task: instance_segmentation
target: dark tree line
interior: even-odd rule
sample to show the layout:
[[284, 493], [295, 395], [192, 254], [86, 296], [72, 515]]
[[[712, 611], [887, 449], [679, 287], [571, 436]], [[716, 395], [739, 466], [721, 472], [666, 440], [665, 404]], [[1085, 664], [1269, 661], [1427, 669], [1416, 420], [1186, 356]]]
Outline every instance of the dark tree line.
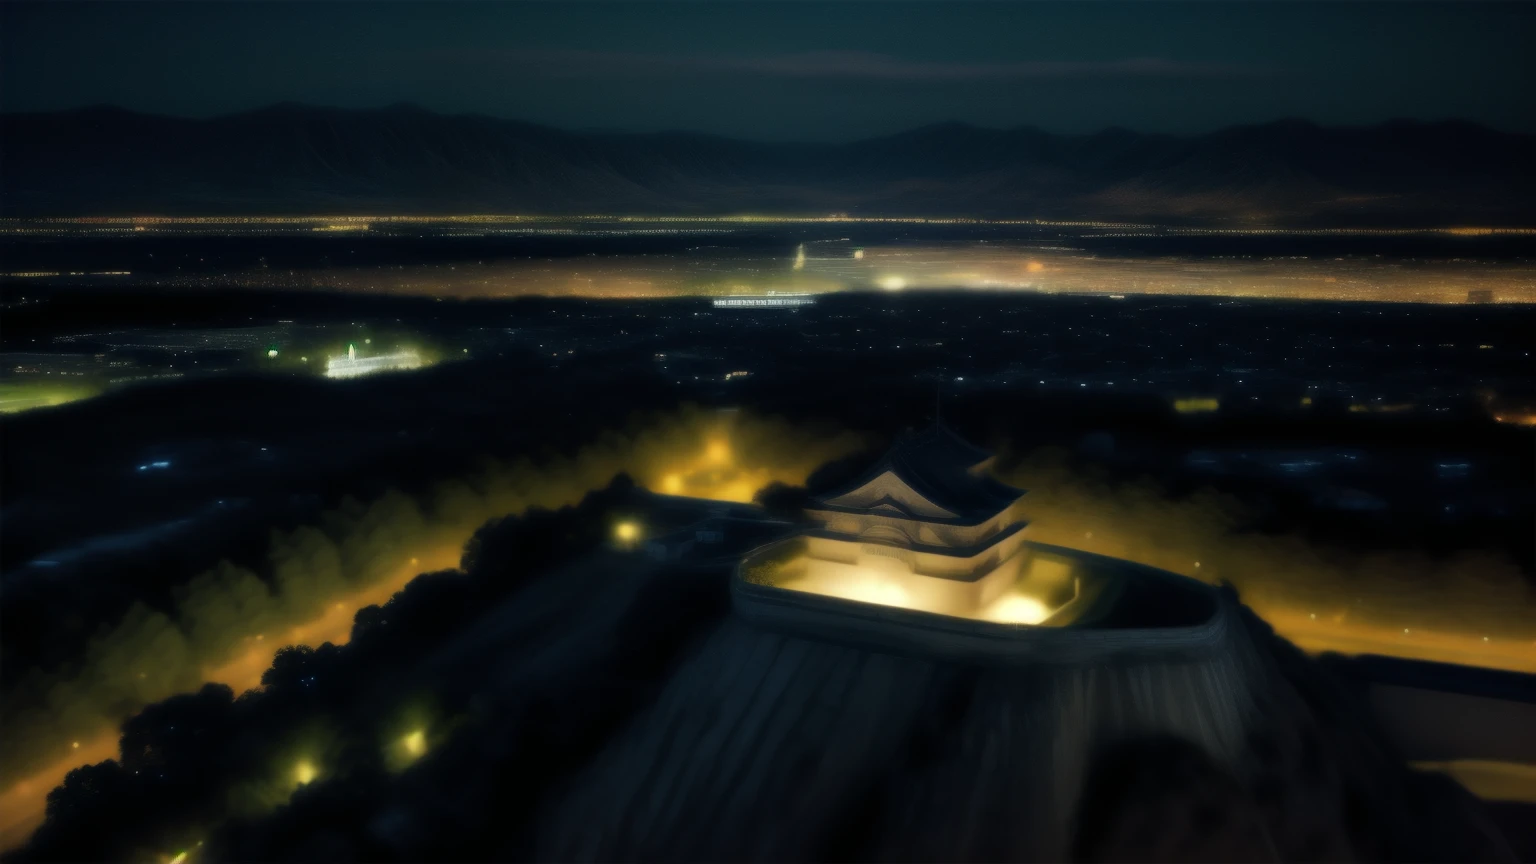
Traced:
[[[728, 607], [723, 575], [664, 571], [652, 574], [619, 611], [607, 642], [561, 674], [509, 695], [487, 685], [504, 670], [487, 661], [448, 669], [422, 662], [446, 649], [479, 619], [540, 579], [557, 578], [563, 566], [605, 543], [615, 514], [626, 513], [633, 485], [622, 475], [605, 489], [590, 494], [577, 506], [496, 520], [480, 529], [466, 547], [463, 569], [423, 574], [387, 603], [359, 611], [349, 644], [285, 648], [262, 677], [263, 688], [237, 696], [218, 684], [150, 706], [123, 725], [121, 758], [74, 770], [49, 796], [47, 822], [10, 861], [131, 860], [196, 848], [199, 860], [408, 859], [453, 849], [469, 858], [530, 848], [526, 830], [546, 793], [581, 765], [621, 721], [648, 701], [674, 657]], [[385, 744], [403, 733], [396, 718], [414, 705], [433, 718], [422, 731], [428, 754], [402, 774]], [[314, 758], [316, 777], [274, 810], [262, 805], [264, 796], [291, 791], [293, 765]], [[536, 628], [504, 637], [533, 651], [547, 634]], [[616, 558], [596, 583], [605, 586], [633, 577]]]

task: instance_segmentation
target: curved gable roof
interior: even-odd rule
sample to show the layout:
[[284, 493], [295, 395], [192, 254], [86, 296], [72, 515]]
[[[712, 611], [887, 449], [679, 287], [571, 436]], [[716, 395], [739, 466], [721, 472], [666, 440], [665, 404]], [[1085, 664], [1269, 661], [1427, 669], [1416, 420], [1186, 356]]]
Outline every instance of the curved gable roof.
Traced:
[[896, 485], [893, 480], [938, 512], [926, 512], [906, 495], [890, 494], [915, 515], [938, 519], [991, 515], [1007, 507], [1022, 495], [1023, 491], [1003, 484], [975, 469], [992, 455], [961, 438], [939, 421], [921, 431], [903, 435], [872, 469], [845, 491], [818, 499], [825, 505], [847, 509], [870, 509]]
[[894, 509], [905, 515], [930, 518], [953, 519], [961, 514], [945, 508], [930, 496], [916, 489], [894, 470], [885, 470], [852, 489], [837, 495], [822, 499], [823, 503], [833, 506], [857, 510], [887, 510]]

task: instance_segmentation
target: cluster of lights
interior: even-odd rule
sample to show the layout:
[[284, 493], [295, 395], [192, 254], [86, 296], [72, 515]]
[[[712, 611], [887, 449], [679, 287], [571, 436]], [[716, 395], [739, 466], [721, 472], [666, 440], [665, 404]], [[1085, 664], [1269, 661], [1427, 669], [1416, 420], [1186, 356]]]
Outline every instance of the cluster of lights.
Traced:
[[407, 349], [391, 353], [362, 357], [358, 357], [355, 346], [349, 346], [348, 355], [330, 358], [327, 362], [325, 376], [335, 379], [353, 378], [382, 372], [420, 369], [425, 363], [418, 352]]
[[807, 294], [767, 294], [769, 295], [721, 297], [713, 299], [712, 304], [715, 308], [778, 308], [808, 306], [815, 303], [815, 296]]

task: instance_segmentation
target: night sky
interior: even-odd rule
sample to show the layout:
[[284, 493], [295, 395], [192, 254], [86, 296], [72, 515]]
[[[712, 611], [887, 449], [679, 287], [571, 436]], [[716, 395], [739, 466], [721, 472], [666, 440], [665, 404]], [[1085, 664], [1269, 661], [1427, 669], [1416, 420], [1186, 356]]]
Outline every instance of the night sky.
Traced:
[[1326, 124], [1370, 124], [1393, 118], [1468, 119], [1511, 131], [1535, 132], [1536, 5], [1463, 3], [922, 3], [373, 3], [6, 3], [0, 33], [0, 98], [6, 111], [50, 110], [102, 104], [194, 117], [236, 112], [284, 101], [363, 108], [408, 101], [438, 111], [482, 113], [578, 129], [682, 129], [762, 139], [842, 140], [953, 120], [994, 127], [1029, 125], [1060, 132], [1086, 132], [1113, 126], [1183, 134], [1295, 116]]

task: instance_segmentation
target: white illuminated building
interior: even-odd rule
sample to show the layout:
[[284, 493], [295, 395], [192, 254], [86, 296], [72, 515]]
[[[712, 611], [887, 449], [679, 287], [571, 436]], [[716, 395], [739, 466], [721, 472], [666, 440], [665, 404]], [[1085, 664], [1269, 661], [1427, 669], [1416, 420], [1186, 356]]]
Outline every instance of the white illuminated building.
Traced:
[[718, 308], [781, 308], [813, 305], [815, 301], [813, 294], [778, 294], [770, 293], [763, 295], [721, 297], [713, 299], [713, 307]]
[[803, 550], [779, 584], [784, 589], [953, 616], [1015, 624], [1043, 624], [1079, 597], [1081, 587], [1070, 559], [1032, 548], [1025, 541], [1026, 522], [1021, 511], [1023, 492], [990, 477], [991, 455], [958, 437], [940, 422], [924, 430], [906, 435], [868, 472], [848, 490], [818, 499], [805, 512], [818, 526], [802, 536]]
[[347, 355], [343, 357], [334, 357], [327, 360], [326, 377], [337, 379], [353, 378], [388, 371], [414, 370], [422, 367], [424, 363], [418, 352], [407, 349], [385, 354], [358, 357], [355, 345], [349, 345]]

